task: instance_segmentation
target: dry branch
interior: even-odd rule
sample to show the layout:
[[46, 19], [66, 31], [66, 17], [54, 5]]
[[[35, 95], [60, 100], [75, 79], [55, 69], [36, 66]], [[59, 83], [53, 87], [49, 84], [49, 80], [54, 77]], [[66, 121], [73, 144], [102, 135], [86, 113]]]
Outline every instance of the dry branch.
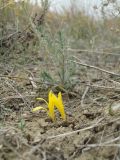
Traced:
[[94, 124], [88, 127], [84, 128], [74, 131], [61, 134], [49, 137], [48, 138], [48, 139], [52, 139], [57, 138], [68, 136], [76, 133], [88, 130], [93, 128], [97, 126], [104, 118], [99, 119], [95, 124]]
[[112, 53], [113, 52], [109, 53], [111, 52], [98, 51], [88, 49], [88, 50], [74, 49], [69, 48], [66, 50], [72, 52], [76, 53], [80, 53], [84, 52], [89, 53], [94, 53], [98, 54], [109, 55], [120, 56], [120, 54]]
[[106, 70], [95, 66], [89, 65], [81, 62], [80, 63], [80, 59], [76, 58], [78, 57], [72, 56], [76, 59], [79, 60], [79, 61], [79, 62], [71, 60], [69, 60], [79, 65], [86, 66], [84, 67], [92, 68], [96, 70], [98, 70], [105, 73], [116, 76], [119, 76], [120, 78], [120, 74], [119, 74], [112, 72]]
[[120, 120], [120, 118], [115, 119], [106, 123], [101, 124], [100, 122], [105, 118], [102, 118], [100, 119], [94, 124], [88, 127], [77, 130], [65, 133], [61, 134], [48, 137], [47, 139], [52, 139], [64, 137], [68, 136], [81, 132], [88, 130], [89, 130], [98, 126], [105, 126], [106, 125]]
[[81, 99], [81, 106], [84, 107], [84, 100], [86, 96], [87, 92], [88, 93], [90, 86], [91, 85], [87, 86], [86, 87]]

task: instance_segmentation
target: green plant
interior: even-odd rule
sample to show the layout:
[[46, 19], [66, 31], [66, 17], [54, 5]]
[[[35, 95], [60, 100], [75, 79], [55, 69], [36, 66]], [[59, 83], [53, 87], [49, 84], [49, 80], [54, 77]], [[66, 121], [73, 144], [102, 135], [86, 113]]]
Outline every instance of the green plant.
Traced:
[[[51, 35], [51, 33], [49, 27], [50, 26], [44, 26], [43, 30], [42, 31], [44, 36], [42, 38], [43, 44], [42, 49], [44, 46], [44, 52], [46, 52], [49, 58], [49, 59], [54, 66], [55, 71], [55, 75], [52, 75], [48, 69], [47, 73], [46, 70], [43, 75], [43, 71], [42, 73], [42, 78], [43, 76], [45, 80], [46, 75], [48, 80], [49, 79], [50, 81], [54, 79], [54, 82], [58, 82], [63, 86], [65, 87], [67, 83], [69, 83], [72, 77], [75, 72], [75, 64], [69, 61], [71, 58], [72, 57], [67, 49], [68, 49], [69, 45], [69, 41], [67, 37], [66, 32], [64, 29], [60, 29], [55, 35]], [[49, 77], [48, 79], [48, 75], [49, 73]], [[56, 79], [58, 76], [58, 80]], [[45, 74], [46, 71], [47, 74]]]
[[46, 82], [49, 82], [54, 83], [54, 80], [50, 74], [51, 73], [46, 72], [48, 71], [43, 71], [41, 74], [42, 80]]
[[23, 131], [25, 127], [25, 120], [22, 118], [21, 118], [18, 124], [18, 128], [19, 128]]
[[61, 85], [65, 86], [64, 87], [68, 86], [68, 84], [70, 84], [71, 79], [75, 72], [75, 65], [71, 62], [70, 61], [71, 57], [68, 51], [67, 50], [68, 44], [69, 46], [68, 42], [67, 37], [64, 31], [59, 31], [58, 34], [57, 47], [56, 45], [57, 50], [56, 55], [57, 60], [55, 60], [59, 63], [57, 64], [58, 66], [58, 73], [60, 80]]

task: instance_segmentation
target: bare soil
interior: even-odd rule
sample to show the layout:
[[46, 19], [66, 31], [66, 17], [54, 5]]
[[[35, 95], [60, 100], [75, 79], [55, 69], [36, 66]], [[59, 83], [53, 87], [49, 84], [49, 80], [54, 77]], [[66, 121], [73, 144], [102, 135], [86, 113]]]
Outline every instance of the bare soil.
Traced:
[[[93, 68], [86, 67], [79, 65], [76, 66], [76, 70], [73, 79], [74, 84], [72, 87], [62, 91], [63, 100], [65, 105], [65, 109], [67, 116], [67, 120], [65, 123], [62, 119], [61, 120], [56, 110], [56, 122], [52, 122], [44, 111], [33, 113], [32, 114], [31, 109], [41, 103], [36, 101], [36, 97], [41, 97], [46, 99], [49, 91], [51, 88], [56, 94], [61, 90], [55, 85], [51, 85], [46, 82], [42, 83], [39, 81], [41, 68], [43, 69], [46, 64], [42, 58], [40, 59], [39, 55], [31, 57], [29, 57], [29, 61], [21, 65], [19, 61], [17, 64], [14, 63], [19, 56], [12, 57], [7, 63], [1, 63], [0, 68], [1, 75], [0, 82], [0, 160], [120, 160], [120, 113], [110, 114], [110, 108], [111, 104], [119, 102], [120, 98], [120, 77], [102, 72]], [[81, 52], [79, 53], [74, 53], [74, 55], [86, 64], [96, 66], [115, 73], [120, 73], [120, 56], [112, 54], [91, 53], [85, 52]], [[54, 68], [49, 60], [47, 65], [54, 75]], [[30, 79], [31, 76], [35, 81]], [[36, 81], [35, 77], [39, 77]], [[42, 102], [41, 105], [45, 106]], [[23, 77], [21, 78], [15, 78], [17, 77]]]

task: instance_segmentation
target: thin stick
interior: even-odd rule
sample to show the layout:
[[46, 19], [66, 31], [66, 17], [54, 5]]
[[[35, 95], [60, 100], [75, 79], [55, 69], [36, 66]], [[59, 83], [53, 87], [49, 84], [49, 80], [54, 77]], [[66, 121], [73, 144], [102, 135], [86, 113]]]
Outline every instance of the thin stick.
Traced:
[[80, 145], [80, 147], [93, 147], [91, 148], [98, 147], [120, 147], [120, 144], [106, 144], [102, 143], [104, 144], [92, 144], [84, 145]]
[[[10, 96], [3, 98], [1, 99], [5, 101], [12, 99], [22, 99], [22, 97], [18, 95], [13, 95], [15, 96]], [[37, 95], [33, 94], [35, 95], [23, 95], [24, 99], [26, 97], [32, 97], [33, 98]]]
[[81, 104], [82, 108], [84, 105], [84, 101], [85, 97], [89, 90], [90, 86], [86, 86], [86, 87], [81, 99]]
[[11, 38], [15, 35], [17, 34], [20, 35], [24, 33], [30, 26], [29, 24], [28, 26], [23, 29], [22, 31], [20, 30], [17, 31], [13, 33], [1, 38], [0, 41], [5, 41]]
[[65, 133], [53, 136], [46, 138], [49, 139], [59, 138], [72, 135], [77, 133], [91, 129], [97, 126], [101, 126], [99, 125], [103, 126], [107, 125], [107, 124], [115, 122], [120, 120], [120, 118], [115, 119], [106, 123], [101, 124], [100, 122], [105, 118], [102, 118], [98, 120], [95, 124], [88, 127], [84, 128], [78, 130]]
[[[7, 75], [9, 76], [4, 75], [0, 75], [0, 78], [4, 78], [15, 79], [25, 80], [29, 80], [30, 81], [29, 77], [27, 78], [22, 77], [18, 76], [11, 76]], [[51, 83], [40, 82], [40, 79], [39, 78], [35, 78], [34, 80], [33, 78], [33, 81], [43, 84], [49, 84], [47, 85], [51, 84], [49, 85], [53, 84]]]
[[54, 136], [49, 137], [46, 139], [51, 139], [63, 137], [67, 136], [80, 132], [88, 130], [93, 128], [97, 126], [98, 124], [99, 123], [104, 119], [102, 118], [98, 120], [95, 124], [88, 127], [84, 128], [74, 131], [61, 134]]
[[24, 97], [22, 95], [12, 84], [7, 81], [4, 82], [9, 86], [7, 87], [9, 87], [13, 89], [13, 91], [19, 95], [23, 101], [25, 105], [29, 107], [29, 106], [26, 101]]
[[114, 87], [109, 87], [105, 86], [95, 85], [85, 84], [85, 85], [96, 88], [100, 89], [104, 89], [113, 90], [120, 91], [120, 88]]
[[108, 55], [120, 56], [120, 54], [115, 54], [108, 52], [107, 52], [102, 51], [104, 52], [100, 51], [89, 50], [91, 49], [86, 50], [74, 49], [68, 48], [67, 50], [71, 52], [79, 53], [84, 52], [91, 53], [95, 53], [99, 54]]
[[21, 155], [16, 149], [12, 147], [13, 146], [8, 143], [9, 142], [4, 141], [4, 143], [11, 151], [12, 149], [12, 152], [22, 160], [23, 160], [27, 159]]
[[[92, 68], [98, 70], [102, 72], [106, 72], [105, 73], [113, 75], [118, 76], [120, 77], [120, 74], [119, 74], [105, 70], [101, 68], [95, 66], [89, 65], [84, 63], [71, 60], [69, 61], [73, 61], [72, 62], [86, 67]], [[80, 61], [80, 59], [76, 58], [78, 57], [73, 56], [74, 58]]]
[[112, 82], [117, 85], [120, 85], [120, 82], [110, 79], [105, 78], [107, 81]]
[[120, 144], [110, 144], [112, 143], [120, 140], [120, 136], [118, 137], [113, 139], [109, 141], [103, 143], [93, 144], [81, 145], [79, 146], [86, 147], [120, 147]]

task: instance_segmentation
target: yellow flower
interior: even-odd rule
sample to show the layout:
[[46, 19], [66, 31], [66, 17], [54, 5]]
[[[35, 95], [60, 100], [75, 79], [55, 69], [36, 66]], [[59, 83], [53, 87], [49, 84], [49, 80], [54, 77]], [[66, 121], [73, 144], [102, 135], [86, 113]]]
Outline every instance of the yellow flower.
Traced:
[[33, 111], [34, 112], [40, 110], [44, 110], [48, 112], [48, 114], [53, 121], [55, 120], [55, 115], [54, 111], [55, 107], [57, 108], [60, 113], [63, 120], [66, 120], [66, 115], [64, 109], [64, 105], [63, 104], [61, 92], [58, 93], [58, 97], [56, 97], [54, 93], [51, 91], [50, 90], [48, 97], [48, 103], [45, 99], [41, 98], [37, 98], [37, 100], [41, 100], [45, 102], [47, 104], [48, 108], [49, 109], [44, 108], [40, 106], [33, 108], [32, 112]]

